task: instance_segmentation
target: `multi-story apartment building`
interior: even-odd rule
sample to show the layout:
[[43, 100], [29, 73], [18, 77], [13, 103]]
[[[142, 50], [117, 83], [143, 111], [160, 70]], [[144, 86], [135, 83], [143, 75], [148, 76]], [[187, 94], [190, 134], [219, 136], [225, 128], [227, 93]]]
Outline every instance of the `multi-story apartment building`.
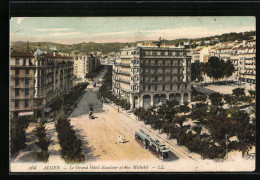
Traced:
[[236, 49], [235, 53], [238, 58], [239, 58], [238, 65], [239, 79], [240, 81], [249, 83], [256, 84], [256, 48], [255, 46], [251, 46], [249, 47], [240, 47]]
[[33, 115], [33, 119], [37, 119], [39, 117], [44, 118], [45, 113], [49, 108], [48, 106], [60, 97], [61, 93], [68, 93], [73, 85], [73, 58], [66, 56], [61, 56], [57, 51], [44, 53], [39, 47], [35, 52], [30, 51], [24, 52], [20, 52], [12, 51], [10, 58], [10, 90], [10, 109], [11, 117], [17, 117], [25, 114], [29, 115]]
[[84, 56], [77, 56], [75, 57], [74, 58], [74, 74], [76, 78], [80, 79], [84, 79], [86, 74], [86, 57]]
[[[237, 40], [233, 42], [219, 43], [214, 46], [206, 47], [208, 48], [205, 47], [201, 49], [201, 47], [197, 47], [197, 48], [192, 50], [192, 62], [193, 62], [197, 61], [199, 56], [200, 56], [200, 61], [205, 63], [209, 57], [215, 56], [220, 58], [220, 59], [225, 61], [230, 60], [232, 61], [234, 66], [235, 70], [232, 76], [226, 80], [231, 80], [237, 82], [245, 82], [255, 84], [256, 82], [256, 68], [255, 64], [256, 48], [256, 39], [254, 35], [254, 39], [253, 39], [246, 41], [247, 40], [239, 41]], [[205, 75], [204, 76], [204, 82], [210, 82], [213, 80], [212, 79]], [[205, 56], [207, 59], [203, 60]], [[203, 58], [202, 60], [201, 58], [202, 56]]]
[[115, 62], [113, 66], [113, 81], [112, 86], [113, 93], [121, 98], [126, 99], [131, 105], [131, 109], [139, 107], [147, 108], [151, 106], [157, 106], [160, 102], [163, 103], [167, 100], [176, 100], [181, 103], [190, 102], [191, 96], [190, 92], [191, 88], [190, 82], [191, 80], [191, 69], [190, 71], [191, 59], [190, 50], [183, 48], [162, 45], [160, 41], [158, 44], [142, 45], [138, 45], [121, 49], [120, 56]]
[[93, 70], [94, 70], [100, 66], [100, 59], [94, 55], [92, 54], [85, 54], [87, 55], [78, 56], [74, 57], [74, 74], [77, 78], [82, 79], [80, 78], [84, 79], [86, 74], [89, 73], [93, 72]]

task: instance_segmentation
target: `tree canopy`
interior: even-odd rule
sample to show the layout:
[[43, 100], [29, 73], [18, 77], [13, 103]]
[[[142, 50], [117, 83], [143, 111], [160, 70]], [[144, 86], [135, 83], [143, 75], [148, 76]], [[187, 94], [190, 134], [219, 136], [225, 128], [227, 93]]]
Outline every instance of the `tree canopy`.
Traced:
[[223, 79], [224, 77], [228, 78], [228, 77], [232, 76], [232, 75], [234, 71], [234, 67], [231, 61], [229, 60], [225, 62], [224, 60], [221, 60], [217, 57], [213, 56], [209, 58], [208, 62], [207, 62], [203, 65], [202, 66], [203, 72], [208, 76], [214, 79], [215, 80]]
[[193, 81], [197, 80], [199, 81], [203, 81], [203, 75], [202, 77], [203, 71], [203, 63], [196, 61], [196, 62], [191, 64], [191, 80]]

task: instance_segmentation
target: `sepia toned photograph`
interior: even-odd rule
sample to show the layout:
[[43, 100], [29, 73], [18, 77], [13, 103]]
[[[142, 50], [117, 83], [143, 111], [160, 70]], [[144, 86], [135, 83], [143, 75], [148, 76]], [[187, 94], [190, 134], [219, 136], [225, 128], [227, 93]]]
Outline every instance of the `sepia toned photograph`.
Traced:
[[255, 171], [256, 157], [255, 148], [256, 142], [256, 18], [252, 16], [146, 16], [118, 17], [10, 17], [9, 95], [9, 164], [11, 173], [20, 172], [172, 172], [250, 172]]

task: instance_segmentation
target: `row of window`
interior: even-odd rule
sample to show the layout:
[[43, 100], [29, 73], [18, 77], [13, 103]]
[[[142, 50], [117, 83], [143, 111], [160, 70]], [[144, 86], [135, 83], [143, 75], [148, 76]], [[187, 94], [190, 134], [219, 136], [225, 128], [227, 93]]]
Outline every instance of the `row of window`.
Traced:
[[[16, 98], [18, 96], [20, 96], [20, 89], [16, 88], [15, 90], [15, 94]], [[29, 89], [25, 89], [24, 93], [26, 97], [27, 96], [29, 95]]]
[[173, 51], [173, 52], [170, 51], [167, 53], [163, 51], [157, 51], [159, 52], [154, 51], [150, 52], [152, 51], [146, 51], [141, 53], [143, 54], [141, 55], [151, 55], [155, 56], [159, 55], [164, 56], [166, 55], [171, 56], [173, 55], [178, 56], [182, 56], [180, 55], [185, 56], [188, 54], [185, 52], [177, 52]]
[[[21, 65], [26, 66], [28, 63], [30, 67], [31, 66], [33, 65], [31, 59], [28, 59], [24, 58], [23, 60], [23, 64]], [[15, 65], [20, 65], [20, 60], [19, 59], [15, 59]]]
[[[167, 60], [153, 60], [156, 66], [157, 64], [158, 66], [158, 61], [163, 62], [161, 63], [165, 65], [165, 61]], [[144, 60], [143, 63], [143, 65], [148, 64], [148, 65], [151, 64], [152, 60]], [[171, 60], [170, 63], [170, 65], [173, 65], [173, 61], [175, 60]], [[180, 64], [181, 60], [176, 61], [178, 62], [178, 66], [180, 66]]]
[[[19, 86], [20, 84], [20, 79], [15, 79], [15, 86]], [[29, 79], [25, 79], [25, 85], [28, 86], [29, 84]]]
[[[147, 90], [150, 91], [151, 89], [151, 85], [145, 86], [144, 84], [143, 89], [143, 91], [146, 91], [146, 87], [149, 88]], [[165, 91], [165, 85], [162, 85], [162, 91]], [[177, 85], [177, 89], [179, 92], [180, 88], [180, 84]], [[170, 90], [173, 90], [173, 86], [171, 83], [170, 88]], [[155, 91], [157, 91], [157, 85], [155, 85], [154, 88]], [[185, 90], [187, 90], [187, 84], [185, 84]]]
[[131, 86], [131, 90], [135, 90], [134, 91], [139, 89], [140, 88], [136, 85], [132, 85], [134, 86]]
[[[172, 68], [170, 68], [170, 73], [174, 73], [172, 72], [176, 73], [180, 73], [180, 67], [178, 67], [177, 71], [173, 71], [175, 70]], [[147, 73], [151, 73], [151, 68], [144, 68], [144, 72]], [[155, 68], [154, 71], [154, 73], [158, 73], [158, 68]], [[165, 68], [163, 68], [162, 71], [162, 73], [165, 73]]]
[[[164, 56], [166, 55], [170, 56], [174, 55], [177, 56], [181, 56], [179, 55], [186, 56], [187, 54], [187, 52], [183, 52], [169, 51], [144, 51], [140, 54], [145, 55], [159, 55]], [[124, 54], [129, 55], [139, 55], [139, 53], [140, 52], [136, 51], [128, 52], [128, 51]]]
[[[20, 70], [19, 69], [15, 69], [15, 75], [19, 75], [20, 74]], [[29, 73], [29, 69], [25, 69], [25, 74], [28, 75]]]
[[[154, 78], [155, 81], [158, 81], [158, 77], [156, 75]], [[165, 76], [162, 76], [162, 81], [165, 81]], [[170, 76], [170, 81], [174, 80], [173, 79], [173, 76]], [[177, 76], [178, 81], [180, 81], [180, 76]], [[146, 80], [146, 79], [144, 76], [143, 79], [144, 83]], [[150, 79], [152, 78], [147, 78], [148, 81], [152, 80]]]
[[127, 50], [126, 55], [131, 55], [129, 54], [134, 55], [139, 55], [139, 53], [140, 52], [136, 51], [129, 52]]
[[[24, 108], [28, 108], [29, 104], [28, 100], [24, 100]], [[15, 108], [19, 108], [19, 100], [15, 100]]]

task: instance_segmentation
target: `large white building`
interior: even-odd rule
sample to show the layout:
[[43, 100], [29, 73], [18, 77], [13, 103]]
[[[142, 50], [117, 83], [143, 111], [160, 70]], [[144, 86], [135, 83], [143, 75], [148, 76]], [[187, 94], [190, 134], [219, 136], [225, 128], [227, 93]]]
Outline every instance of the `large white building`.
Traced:
[[121, 49], [119, 58], [115, 62], [113, 66], [112, 89], [114, 94], [121, 98], [126, 99], [131, 105], [131, 109], [142, 107], [147, 108], [151, 106], [157, 106], [160, 102], [163, 103], [167, 101], [176, 100], [181, 103], [190, 102], [191, 96], [190, 92], [191, 88], [190, 81], [191, 83], [191, 72], [190, 68], [191, 62], [191, 57], [190, 50], [171, 46], [166, 46], [159, 41], [157, 44], [153, 43], [148, 45], [143, 45], [139, 44], [132, 47], [128, 47]]
[[79, 56], [75, 56], [74, 59], [74, 74], [76, 78], [80, 79], [84, 79], [87, 73], [91, 73], [94, 70], [100, 66], [100, 62], [99, 58], [92, 54], [84, 54], [86, 55]]

